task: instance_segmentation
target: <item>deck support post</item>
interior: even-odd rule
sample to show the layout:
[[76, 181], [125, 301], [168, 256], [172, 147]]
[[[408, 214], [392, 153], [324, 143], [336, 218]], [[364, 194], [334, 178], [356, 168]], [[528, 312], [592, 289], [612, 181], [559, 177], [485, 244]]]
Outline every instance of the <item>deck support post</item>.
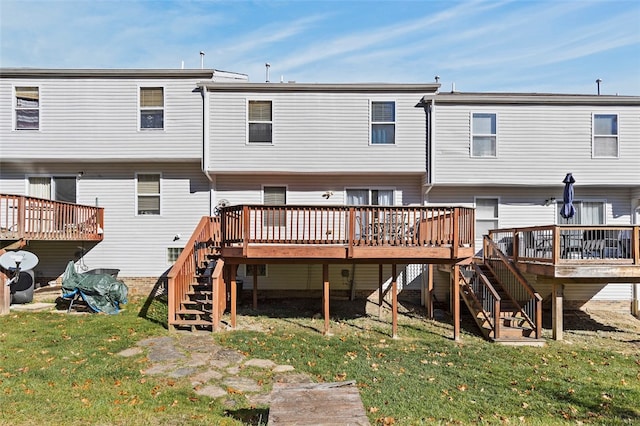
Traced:
[[0, 315], [4, 315], [9, 314], [10, 310], [10, 286], [6, 285], [7, 277], [3, 272], [0, 272]]
[[378, 314], [379, 318], [382, 318], [383, 302], [384, 298], [383, 289], [383, 270], [384, 266], [383, 264], [379, 264], [378, 277]]
[[229, 265], [230, 281], [230, 305], [231, 327], [236, 329], [236, 319], [237, 297], [237, 283], [236, 279], [238, 267], [237, 263]]
[[460, 267], [456, 263], [453, 267], [451, 281], [452, 290], [451, 292], [453, 300], [452, 301], [453, 313], [452, 311], [454, 330], [453, 341], [460, 341], [460, 290], [459, 281]]
[[329, 265], [325, 263], [322, 265], [323, 285], [323, 308], [324, 322], [323, 335], [329, 335], [329, 326], [330, 322], [329, 309], [329, 300], [330, 296], [329, 287], [329, 270], [328, 272]]
[[563, 307], [564, 285], [554, 281], [552, 289], [552, 334], [554, 340], [563, 340]]
[[253, 287], [252, 291], [253, 307], [254, 310], [257, 310], [258, 304], [258, 289], [257, 291], [258, 283], [258, 269], [255, 264], [253, 270]]
[[398, 318], [397, 290], [397, 266], [394, 262], [392, 265], [392, 338], [397, 338]]
[[433, 304], [433, 291], [434, 287], [433, 276], [433, 264], [428, 264], [428, 268], [427, 287], [425, 305], [427, 313], [427, 317], [430, 319], [434, 319]]

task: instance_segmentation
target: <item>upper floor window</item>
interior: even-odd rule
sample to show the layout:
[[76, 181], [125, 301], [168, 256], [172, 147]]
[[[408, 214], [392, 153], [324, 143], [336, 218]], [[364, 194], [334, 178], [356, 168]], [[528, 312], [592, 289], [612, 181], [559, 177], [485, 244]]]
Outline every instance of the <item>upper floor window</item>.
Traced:
[[395, 144], [395, 102], [391, 101], [371, 101], [371, 144]]
[[142, 87], [140, 90], [140, 129], [164, 129], [164, 89], [161, 87]]
[[248, 143], [272, 143], [272, 101], [268, 100], [250, 100], [248, 104]]
[[39, 108], [40, 104], [39, 99], [39, 87], [15, 87], [15, 130], [39, 130]]
[[471, 153], [472, 157], [496, 157], [496, 142], [497, 138], [496, 123], [496, 113], [473, 113], [472, 118], [472, 142]]
[[136, 179], [136, 191], [137, 213], [139, 215], [160, 215], [161, 197], [161, 187], [160, 183], [161, 179], [161, 175], [156, 173], [150, 174], [137, 174]]
[[615, 114], [595, 114], [593, 118], [593, 157], [599, 157], [614, 158], [619, 156], [618, 131], [618, 116]]

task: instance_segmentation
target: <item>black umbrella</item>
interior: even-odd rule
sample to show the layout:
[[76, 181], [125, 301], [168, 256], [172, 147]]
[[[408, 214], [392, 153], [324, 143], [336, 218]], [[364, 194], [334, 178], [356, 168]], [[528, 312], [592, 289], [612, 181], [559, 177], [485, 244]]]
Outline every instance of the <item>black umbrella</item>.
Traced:
[[563, 201], [564, 203], [560, 212], [561, 216], [566, 219], [572, 218], [575, 214], [575, 209], [573, 205], [574, 193], [573, 184], [576, 182], [571, 173], [568, 173], [562, 182], [566, 184], [565, 185], [563, 196]]

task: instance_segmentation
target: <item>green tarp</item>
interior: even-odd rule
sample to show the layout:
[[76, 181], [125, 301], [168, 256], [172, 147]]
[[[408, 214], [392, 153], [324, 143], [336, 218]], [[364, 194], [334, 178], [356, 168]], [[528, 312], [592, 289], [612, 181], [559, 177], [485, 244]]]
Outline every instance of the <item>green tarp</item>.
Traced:
[[70, 261], [67, 266], [62, 279], [63, 298], [72, 298], [79, 294], [93, 311], [114, 314], [118, 312], [121, 304], [127, 303], [128, 287], [121, 281], [108, 274], [77, 273], [75, 269], [74, 262]]

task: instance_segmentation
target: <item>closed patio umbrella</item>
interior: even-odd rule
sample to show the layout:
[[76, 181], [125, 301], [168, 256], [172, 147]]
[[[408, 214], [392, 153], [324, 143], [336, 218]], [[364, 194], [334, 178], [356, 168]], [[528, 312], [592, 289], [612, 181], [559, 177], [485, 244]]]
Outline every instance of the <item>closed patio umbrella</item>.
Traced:
[[565, 185], [563, 196], [563, 205], [561, 209], [560, 213], [563, 218], [568, 219], [572, 218], [575, 214], [575, 209], [573, 205], [574, 194], [574, 190], [573, 185], [576, 182], [571, 173], [567, 173], [567, 174], [563, 181]]

